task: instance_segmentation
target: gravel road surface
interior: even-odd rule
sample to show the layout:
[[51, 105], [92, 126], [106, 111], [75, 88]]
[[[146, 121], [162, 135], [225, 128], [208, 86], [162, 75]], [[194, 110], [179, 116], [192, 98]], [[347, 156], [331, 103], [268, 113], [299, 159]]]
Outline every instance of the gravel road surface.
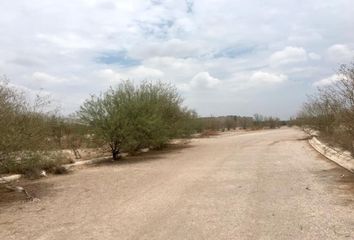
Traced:
[[18, 200], [22, 195], [0, 191], [0, 240], [15, 239], [60, 239], [64, 240], [97, 239], [256, 239], [354, 239], [354, 175], [326, 159], [311, 148], [300, 130], [288, 128], [278, 129], [246, 133], [229, 133], [206, 139], [195, 139], [189, 144], [157, 153], [152, 152], [125, 160], [119, 163], [106, 163], [95, 166], [85, 167], [68, 175], [55, 176], [35, 181], [27, 181], [21, 182], [42, 201], [26, 202]]

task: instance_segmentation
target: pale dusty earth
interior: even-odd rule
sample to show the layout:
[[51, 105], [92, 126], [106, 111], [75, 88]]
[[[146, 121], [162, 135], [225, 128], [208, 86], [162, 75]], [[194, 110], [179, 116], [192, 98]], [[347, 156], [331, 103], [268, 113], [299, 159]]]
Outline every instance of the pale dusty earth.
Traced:
[[210, 239], [354, 239], [354, 175], [326, 159], [310, 147], [304, 135], [299, 129], [283, 128], [278, 130], [268, 130], [243, 134], [230, 133], [208, 139], [194, 139], [191, 143], [160, 152], [152, 152], [129, 158], [117, 163], [110, 162], [78, 169], [68, 175], [55, 176], [35, 181], [25, 181], [19, 182], [42, 200], [37, 202], [25, 202], [20, 194], [0, 191], [0, 239], [44, 239]]

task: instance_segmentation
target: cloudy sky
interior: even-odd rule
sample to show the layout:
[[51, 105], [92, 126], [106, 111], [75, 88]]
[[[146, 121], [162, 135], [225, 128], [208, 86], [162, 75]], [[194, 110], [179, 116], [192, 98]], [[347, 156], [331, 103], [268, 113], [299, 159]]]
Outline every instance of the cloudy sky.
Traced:
[[26, 0], [4, 1], [0, 3], [0, 74], [8, 77], [12, 84], [32, 92], [41, 91], [52, 96], [62, 107], [64, 113], [75, 111], [90, 94], [100, 92], [125, 79], [130, 79], [136, 82], [143, 80], [162, 80], [174, 83], [185, 100], [185, 105], [197, 110], [200, 115], [224, 115], [228, 114], [251, 115], [258, 113], [286, 118], [296, 113], [308, 94], [312, 93], [318, 86], [329, 84], [336, 80], [335, 72], [340, 63], [347, 63], [354, 59], [354, 0], [252, 0], [248, 1], [234, 0], [128, 0], [105, 1], [93, 0]]

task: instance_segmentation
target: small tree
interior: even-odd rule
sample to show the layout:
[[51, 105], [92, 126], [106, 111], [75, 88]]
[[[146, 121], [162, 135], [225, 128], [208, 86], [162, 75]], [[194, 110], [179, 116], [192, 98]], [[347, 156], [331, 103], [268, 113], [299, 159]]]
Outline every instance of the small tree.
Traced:
[[99, 97], [93, 96], [82, 105], [80, 109], [79, 115], [82, 121], [87, 124], [91, 127], [96, 137], [100, 138], [106, 141], [109, 145], [111, 149], [112, 156], [114, 160], [118, 159], [118, 155], [120, 151], [120, 146], [124, 140], [124, 136], [122, 132], [122, 128], [123, 120], [121, 116], [120, 109], [121, 105], [116, 103], [114, 99], [115, 92], [111, 88], [109, 91]]
[[130, 81], [125, 81], [116, 88], [112, 88], [99, 96], [93, 96], [82, 105], [78, 114], [82, 121], [93, 129], [94, 135], [109, 144], [112, 154], [113, 159], [118, 160], [120, 151], [125, 150], [132, 152], [145, 147], [161, 148], [170, 138], [182, 135], [186, 133], [185, 122], [195, 116], [181, 106], [182, 101], [175, 88], [170, 85], [159, 82], [155, 83], [144, 82], [140, 85], [136, 86]]

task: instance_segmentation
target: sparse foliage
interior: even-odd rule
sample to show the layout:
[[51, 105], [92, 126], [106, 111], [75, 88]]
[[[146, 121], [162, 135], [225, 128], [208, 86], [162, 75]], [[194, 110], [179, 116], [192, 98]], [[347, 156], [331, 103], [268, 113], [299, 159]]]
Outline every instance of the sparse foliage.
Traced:
[[281, 121], [276, 117], [266, 117], [259, 114], [255, 114], [254, 117], [233, 116], [209, 117], [200, 118], [200, 123], [202, 131], [222, 131], [240, 128], [241, 129], [261, 129], [268, 128], [272, 129], [277, 128], [281, 126]]
[[336, 143], [349, 150], [354, 154], [354, 63], [347, 65], [342, 65], [338, 71], [339, 80], [332, 84], [320, 87], [316, 95], [309, 97], [308, 101], [303, 106], [302, 110], [299, 114], [296, 121], [300, 125], [310, 127], [320, 131], [322, 137], [324, 137], [331, 141]]
[[0, 82], [0, 160], [0, 173], [9, 172], [14, 172], [26, 174], [32, 172], [37, 172], [42, 169], [48, 169], [58, 165], [57, 154], [48, 154], [49, 150], [58, 148], [52, 136], [53, 124], [51, 124], [51, 116], [56, 112], [48, 112], [47, 107], [49, 103], [48, 98], [37, 96], [33, 102], [27, 98], [25, 93], [14, 88], [5, 79]]

